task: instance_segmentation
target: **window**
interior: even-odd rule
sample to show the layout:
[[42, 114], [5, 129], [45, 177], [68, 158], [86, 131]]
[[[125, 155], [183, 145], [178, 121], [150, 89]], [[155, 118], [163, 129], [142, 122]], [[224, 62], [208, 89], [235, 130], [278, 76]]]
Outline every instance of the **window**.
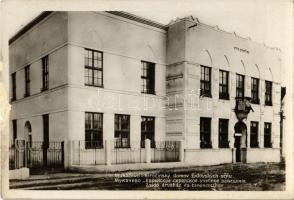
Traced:
[[42, 80], [43, 86], [42, 91], [48, 90], [49, 86], [49, 62], [48, 55], [42, 58]]
[[86, 112], [85, 115], [85, 148], [103, 148], [103, 114], [101, 113]]
[[200, 96], [210, 97], [212, 96], [211, 93], [211, 68], [206, 66], [201, 66], [201, 72], [200, 89]]
[[91, 86], [102, 87], [103, 87], [103, 53], [98, 51], [87, 49], [85, 49], [84, 52], [85, 66], [84, 77], [85, 81], [85, 85]]
[[227, 71], [220, 70], [219, 73], [219, 97], [220, 99], [224, 99], [228, 100], [229, 98], [229, 72]]
[[142, 61], [142, 73], [141, 77], [142, 83], [142, 93], [151, 94], [155, 94], [155, 64], [153, 63]]
[[251, 103], [258, 104], [259, 104], [259, 79], [253, 78], [251, 78]]
[[251, 122], [250, 131], [250, 147], [253, 148], [258, 148], [259, 144], [258, 143], [258, 122]]
[[265, 81], [265, 105], [272, 106], [272, 82], [268, 81]]
[[245, 97], [244, 96], [244, 90], [245, 80], [244, 82], [245, 77], [244, 75], [236, 74], [236, 97], [241, 98]]
[[200, 148], [210, 148], [212, 147], [211, 142], [211, 118], [205, 118], [201, 117], [200, 120]]
[[154, 137], [155, 129], [154, 131], [155, 123], [155, 118], [153, 117], [142, 116], [141, 119], [141, 143], [144, 148], [144, 143], [145, 139], [149, 139], [151, 142], [151, 146], [154, 147]]
[[115, 114], [115, 140], [116, 138], [115, 147], [118, 148], [129, 148], [130, 146], [130, 116], [128, 115]]
[[17, 137], [17, 120], [12, 120], [12, 122], [13, 128], [12, 126], [13, 130], [12, 129], [13, 133], [13, 142], [12, 140], [13, 147], [15, 144], [15, 140]]
[[264, 147], [266, 148], [270, 148], [272, 147], [271, 138], [271, 123], [266, 123], [265, 121], [264, 126]]
[[30, 66], [26, 66], [25, 69], [25, 95], [24, 95], [25, 97], [30, 95]]
[[11, 101], [17, 100], [16, 99], [16, 73], [15, 72], [11, 75], [12, 85], [12, 96]]
[[228, 135], [228, 124], [229, 120], [227, 119], [219, 119], [219, 148], [229, 148]]

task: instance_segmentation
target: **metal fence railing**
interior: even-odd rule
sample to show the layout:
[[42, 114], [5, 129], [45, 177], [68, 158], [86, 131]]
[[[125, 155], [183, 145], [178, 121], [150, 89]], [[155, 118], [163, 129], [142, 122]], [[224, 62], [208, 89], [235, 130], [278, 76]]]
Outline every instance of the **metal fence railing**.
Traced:
[[[72, 164], [77, 165], [107, 165], [106, 161], [113, 165], [120, 164], [141, 163], [145, 163], [147, 160], [146, 156], [147, 152], [145, 145], [145, 141], [129, 141], [122, 144], [122, 142], [115, 139], [108, 141], [109, 149], [107, 151], [107, 141], [100, 142], [100, 141], [95, 142], [85, 141], [72, 141]], [[151, 158], [151, 162], [177, 162], [180, 160], [179, 155], [180, 141], [150, 141], [150, 147], [149, 149]], [[110, 157], [108, 162], [107, 157]]]
[[74, 165], [102, 165], [106, 164], [104, 142], [100, 141], [72, 141], [73, 151], [73, 161], [72, 161]]
[[15, 140], [15, 144], [9, 148], [9, 169], [18, 169], [24, 167], [34, 168], [53, 167], [63, 167], [64, 161], [64, 142], [59, 141], [57, 142], [52, 141], [45, 143], [42, 141], [32, 141], [28, 142], [24, 140]]
[[154, 148], [151, 149], [151, 162], [178, 162], [180, 159], [179, 155], [180, 143], [179, 141], [154, 141]]
[[44, 166], [49, 167], [54, 167], [63, 166], [64, 156], [64, 142], [57, 142], [53, 141], [48, 143], [47, 144], [41, 141], [36, 141], [32, 142], [27, 142], [27, 164], [29, 168], [40, 167]]
[[141, 147], [143, 147], [144, 141], [131, 141], [129, 146], [127, 147], [122, 147], [119, 142], [118, 143], [115, 139], [113, 142], [112, 151], [112, 164], [118, 164], [137, 163], [144, 163], [146, 159], [145, 156], [145, 149]]
[[9, 148], [9, 168], [10, 170], [15, 169], [16, 165], [15, 167], [15, 146], [13, 145], [12, 144]]

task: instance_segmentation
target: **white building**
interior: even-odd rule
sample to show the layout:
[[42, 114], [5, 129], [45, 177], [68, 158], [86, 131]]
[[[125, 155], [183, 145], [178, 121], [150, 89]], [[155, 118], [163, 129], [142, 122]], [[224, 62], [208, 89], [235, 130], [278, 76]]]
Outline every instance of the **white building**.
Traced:
[[[270, 161], [280, 161], [280, 118], [281, 84], [280, 72], [281, 68], [280, 51], [238, 36], [201, 23], [192, 17], [179, 19], [166, 26], [125, 12], [44, 12], [10, 39], [9, 54], [11, 81], [11, 143], [17, 138], [32, 141], [64, 141], [79, 140], [88, 141], [86, 148], [103, 148], [104, 141], [116, 139], [118, 147], [130, 148], [134, 142], [146, 139], [157, 140], [184, 140], [185, 161], [200, 164], [213, 164], [240, 161], [232, 151], [236, 138], [242, 138], [241, 147], [246, 148], [247, 162]], [[235, 97], [251, 97], [251, 105], [254, 111], [249, 113], [244, 130], [241, 137], [236, 136], [235, 126], [238, 121], [234, 111], [236, 102]]]

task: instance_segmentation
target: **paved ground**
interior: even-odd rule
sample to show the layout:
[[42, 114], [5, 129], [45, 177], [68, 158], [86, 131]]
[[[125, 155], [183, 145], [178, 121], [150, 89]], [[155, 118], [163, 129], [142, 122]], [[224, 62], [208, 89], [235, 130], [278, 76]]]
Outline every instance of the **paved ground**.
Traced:
[[204, 166], [184, 167], [169, 169], [154, 169], [146, 171], [132, 171], [116, 173], [112, 172], [108, 173], [55, 173], [49, 172], [45, 175], [33, 175], [27, 180], [14, 180], [10, 181], [10, 189], [17, 189], [40, 190], [72, 190], [76, 189], [83, 190], [228, 190], [247, 191], [276, 190], [284, 190], [285, 178], [284, 164], [272, 164], [257, 163], [255, 164], [228, 164], [213, 166]]

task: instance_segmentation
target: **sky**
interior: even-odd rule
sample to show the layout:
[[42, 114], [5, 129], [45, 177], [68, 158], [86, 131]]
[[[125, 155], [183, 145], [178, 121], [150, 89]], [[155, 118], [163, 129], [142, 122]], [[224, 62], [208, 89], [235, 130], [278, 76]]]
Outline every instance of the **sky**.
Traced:
[[[164, 24], [168, 24], [172, 20], [178, 17], [183, 17], [191, 15], [198, 18], [200, 22], [210, 25], [218, 25], [220, 29], [231, 32], [235, 31], [239, 35], [245, 37], [250, 37], [254, 41], [267, 44], [269, 46], [274, 47], [285, 48], [283, 43], [286, 36], [285, 30], [287, 29], [289, 24], [288, 19], [289, 1], [283, 0], [270, 0], [266, 1], [260, 0], [251, 1], [235, 0], [210, 0], [206, 1], [202, 0], [197, 0], [191, 3], [191, 1], [170, 1], [171, 3], [165, 3], [155, 4], [154, 10], [150, 3], [140, 4], [136, 7], [128, 6], [122, 6], [126, 11]], [[33, 7], [19, 7], [15, 9], [7, 10], [6, 15], [9, 22], [8, 31], [8, 36], [11, 37], [22, 27], [43, 11], [44, 11], [44, 7], [31, 6]], [[116, 7], [108, 7], [108, 10], [118, 10]], [[158, 2], [168, 2], [166, 1], [155, 1]], [[92, 6], [90, 10], [94, 10]]]
[[[137, 15], [163, 24], [167, 24], [178, 17], [185, 17], [191, 15], [196, 18], [202, 23], [214, 26], [216, 25], [222, 30], [230, 32], [235, 32], [242, 37], [250, 37], [254, 42], [263, 43], [270, 47], [279, 47], [282, 51], [282, 58], [283, 66], [288, 66], [293, 65], [289, 59], [293, 57], [292, 48], [292, 31], [293, 21], [292, 9], [293, 5], [291, 0], [183, 0], [142, 0], [138, 1], [134, 0], [70, 0], [66, 1], [54, 0], [44, 0], [40, 1], [36, 0], [12, 0], [6, 1], [4, 0], [3, 13], [5, 23], [5, 35], [10, 38], [25, 25], [42, 12], [48, 10], [96, 11], [103, 10], [111, 10], [126, 11]], [[283, 68], [282, 73], [288, 69]]]

